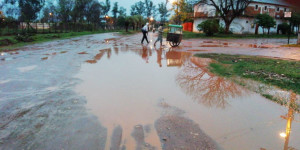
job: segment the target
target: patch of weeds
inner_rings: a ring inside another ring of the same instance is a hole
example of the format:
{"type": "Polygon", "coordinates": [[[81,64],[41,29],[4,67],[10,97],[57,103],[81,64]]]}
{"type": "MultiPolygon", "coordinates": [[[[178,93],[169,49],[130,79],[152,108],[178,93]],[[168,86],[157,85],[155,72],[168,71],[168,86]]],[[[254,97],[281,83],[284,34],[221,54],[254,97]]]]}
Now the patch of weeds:
{"type": "Polygon", "coordinates": [[[262,96],[277,103],[281,105],[285,105],[284,106],[288,104],[284,101],[280,100],[276,98],[271,95],[267,94],[262,94],[262,96]]]}

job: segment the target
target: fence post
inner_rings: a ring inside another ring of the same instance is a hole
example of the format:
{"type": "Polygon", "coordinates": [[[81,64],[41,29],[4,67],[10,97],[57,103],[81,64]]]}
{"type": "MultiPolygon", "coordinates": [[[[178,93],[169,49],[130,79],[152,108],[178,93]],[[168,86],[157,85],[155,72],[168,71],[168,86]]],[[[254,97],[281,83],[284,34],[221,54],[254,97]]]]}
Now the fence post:
{"type": "Polygon", "coordinates": [[[298,40],[297,44],[300,44],[300,30],[298,33],[298,40]]]}

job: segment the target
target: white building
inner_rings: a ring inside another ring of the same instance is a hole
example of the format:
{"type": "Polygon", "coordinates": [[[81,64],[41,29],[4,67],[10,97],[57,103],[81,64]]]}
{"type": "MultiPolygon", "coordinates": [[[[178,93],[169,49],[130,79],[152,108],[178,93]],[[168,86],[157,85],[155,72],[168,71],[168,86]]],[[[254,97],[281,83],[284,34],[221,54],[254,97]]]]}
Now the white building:
{"type": "MultiPolygon", "coordinates": [[[[277,33],[277,29],[278,25],[282,23],[287,22],[284,18],[284,12],[292,11],[291,10],[291,6],[284,2],[284,0],[253,0],[245,10],[242,16],[235,18],[231,24],[230,29],[231,32],[238,34],[242,34],[249,33],[254,34],[257,29],[258,34],[263,32],[261,27],[257,27],[254,20],[256,15],[259,14],[267,13],[274,18],[276,22],[276,26],[275,27],[270,29],[271,34],[272,33],[277,33]]],[[[216,16],[216,10],[213,6],[205,4],[201,2],[200,2],[194,5],[194,20],[193,31],[195,32],[199,32],[197,28],[198,24],[199,24],[206,20],[210,18],[216,18],[220,19],[220,24],[224,27],[226,26],[225,25],[221,18],[217,17],[216,16]]]]}

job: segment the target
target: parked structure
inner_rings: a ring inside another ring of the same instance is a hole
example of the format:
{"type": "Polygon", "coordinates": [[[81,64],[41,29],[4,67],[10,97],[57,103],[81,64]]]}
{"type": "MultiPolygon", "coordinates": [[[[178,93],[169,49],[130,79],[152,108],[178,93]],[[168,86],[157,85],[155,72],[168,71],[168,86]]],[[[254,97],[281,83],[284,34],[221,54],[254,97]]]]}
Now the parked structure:
{"type": "MultiPolygon", "coordinates": [[[[288,12],[291,11],[291,5],[288,4],[283,1],[285,0],[253,0],[245,10],[242,16],[235,18],[231,24],[230,29],[231,32],[239,34],[249,33],[253,34],[257,31],[259,33],[263,33],[262,29],[258,27],[255,23],[255,16],[258,14],[262,14],[266,13],[275,18],[276,24],[277,25],[270,29],[271,34],[272,33],[276,33],[278,25],[288,21],[284,18],[284,12],[288,12]]],[[[217,16],[216,15],[216,11],[215,7],[206,4],[202,2],[200,2],[194,5],[194,22],[193,31],[195,32],[199,32],[197,28],[198,24],[210,18],[216,18],[220,19],[220,24],[224,27],[225,25],[221,18],[217,16]]]]}

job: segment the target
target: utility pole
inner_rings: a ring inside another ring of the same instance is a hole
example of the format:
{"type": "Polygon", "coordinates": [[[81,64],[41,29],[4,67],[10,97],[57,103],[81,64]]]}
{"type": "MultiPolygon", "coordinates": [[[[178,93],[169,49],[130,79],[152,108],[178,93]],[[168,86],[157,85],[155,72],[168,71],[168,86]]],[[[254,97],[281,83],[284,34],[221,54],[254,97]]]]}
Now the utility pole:
{"type": "Polygon", "coordinates": [[[289,18],[289,24],[288,37],[288,44],[290,43],[290,39],[291,29],[292,31],[291,26],[291,19],[290,19],[292,16],[292,12],[285,12],[284,15],[285,18],[289,18]]]}

